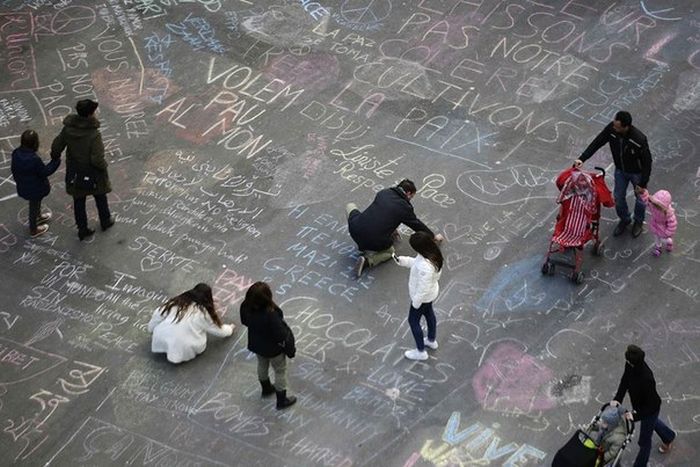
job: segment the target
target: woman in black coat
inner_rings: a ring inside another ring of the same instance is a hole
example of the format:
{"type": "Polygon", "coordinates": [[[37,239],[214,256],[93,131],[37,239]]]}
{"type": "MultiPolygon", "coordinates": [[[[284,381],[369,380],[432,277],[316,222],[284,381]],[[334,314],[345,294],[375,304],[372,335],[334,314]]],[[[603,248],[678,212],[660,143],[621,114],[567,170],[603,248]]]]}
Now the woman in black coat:
{"type": "Polygon", "coordinates": [[[286,375],[286,358],[294,358],[296,350],[293,333],[284,320],[283,312],[274,302],[272,298],[272,292],[268,284],[264,282],[255,282],[248,290],[240,309],[241,323],[248,328],[248,349],[257,355],[258,363],[258,376],[262,389],[262,397],[276,393],[277,399],[277,409],[283,409],[292,405],[296,402],[296,396],[286,397],[287,386],[286,375]],[[275,385],[271,384],[269,377],[269,369],[271,365],[275,374],[275,385]]]}
{"type": "Polygon", "coordinates": [[[35,130],[25,130],[21,136],[21,145],[12,152],[11,170],[16,186],[18,196],[29,201],[29,228],[31,237],[36,237],[46,232],[49,227],[45,224],[52,216],[48,213],[41,214],[41,200],[51,192],[48,177],[56,171],[60,164],[60,156],[53,159],[46,165],[37,153],[39,146],[39,137],[35,130]]]}

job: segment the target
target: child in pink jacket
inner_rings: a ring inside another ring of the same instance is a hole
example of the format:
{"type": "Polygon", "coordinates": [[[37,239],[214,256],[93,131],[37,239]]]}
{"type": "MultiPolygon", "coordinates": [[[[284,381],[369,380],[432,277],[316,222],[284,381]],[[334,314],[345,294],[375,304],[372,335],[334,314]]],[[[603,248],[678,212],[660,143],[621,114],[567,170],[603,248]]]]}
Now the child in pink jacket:
{"type": "Polygon", "coordinates": [[[671,252],[673,248],[673,237],[677,228],[677,221],[675,212],[672,206],[672,198],[670,193],[665,190],[659,190],[651,196],[647,190],[643,190],[640,196],[642,200],[646,203],[651,215],[651,219],[649,224],[649,228],[656,238],[655,247],[651,253],[655,256],[659,257],[665,244],[666,251],[671,252]]]}

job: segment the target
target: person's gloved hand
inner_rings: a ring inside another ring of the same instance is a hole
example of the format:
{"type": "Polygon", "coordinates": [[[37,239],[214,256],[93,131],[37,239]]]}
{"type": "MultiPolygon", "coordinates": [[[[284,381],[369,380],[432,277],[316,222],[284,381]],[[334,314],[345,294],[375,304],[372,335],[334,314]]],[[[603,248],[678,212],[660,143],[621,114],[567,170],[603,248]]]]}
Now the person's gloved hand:
{"type": "Polygon", "coordinates": [[[584,162],[579,159],[576,159],[573,164],[574,169],[575,168],[579,168],[581,167],[583,163],[584,162]]]}

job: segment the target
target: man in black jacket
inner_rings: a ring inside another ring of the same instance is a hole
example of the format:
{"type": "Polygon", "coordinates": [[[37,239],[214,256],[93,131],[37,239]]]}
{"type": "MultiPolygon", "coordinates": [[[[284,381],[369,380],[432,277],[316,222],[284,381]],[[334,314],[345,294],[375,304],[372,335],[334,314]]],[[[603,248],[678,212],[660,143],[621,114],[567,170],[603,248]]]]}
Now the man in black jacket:
{"type": "MultiPolygon", "coordinates": [[[[632,184],[637,195],[646,187],[650,177],[652,165],[652,159],[646,136],[638,129],[632,125],[632,118],[629,112],[619,110],[613,119],[590,144],[574,163],[574,167],[579,167],[607,142],[609,145],[615,166],[614,187],[614,194],[617,214],[620,220],[613,233],[614,237],[622,234],[631,222],[626,196],[628,184],[632,184]]],[[[636,238],[641,234],[645,213],[645,206],[641,199],[637,196],[634,211],[634,223],[631,234],[636,238]]]]}
{"type": "Polygon", "coordinates": [[[410,180],[404,179],[395,187],[388,188],[378,192],[373,202],[364,212],[359,211],[354,203],[349,203],[346,208],[348,217],[349,233],[358,246],[361,252],[355,271],[358,279],[366,267],[373,267],[392,258],[394,251],[393,242],[398,236],[397,227],[403,223],[415,231],[423,231],[433,235],[437,242],[441,242],[443,238],[441,234],[436,235],[422,222],[416,217],[413,207],[410,202],[417,192],[415,184],[410,180]]]}
{"type": "Polygon", "coordinates": [[[645,353],[641,348],[635,345],[629,345],[625,353],[626,365],[616,394],[610,404],[614,407],[618,406],[623,400],[628,391],[634,411],[633,420],[642,422],[638,439],[639,451],[633,467],[646,467],[650,456],[652,437],[654,431],[659,435],[662,441],[659,451],[664,454],[669,451],[676,436],[675,432],[659,419],[661,400],[656,390],[656,384],[653,373],[644,360],[645,353]]]}

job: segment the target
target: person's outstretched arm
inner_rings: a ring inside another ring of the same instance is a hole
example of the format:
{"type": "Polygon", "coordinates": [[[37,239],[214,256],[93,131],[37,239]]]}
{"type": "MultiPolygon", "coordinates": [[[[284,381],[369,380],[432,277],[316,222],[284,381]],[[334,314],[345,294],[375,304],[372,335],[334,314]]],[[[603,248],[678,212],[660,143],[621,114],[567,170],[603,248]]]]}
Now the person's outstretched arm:
{"type": "Polygon", "coordinates": [[[603,129],[581,154],[574,164],[577,167],[594,155],[608,140],[608,135],[611,130],[611,123],[603,129]]]}

